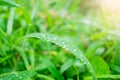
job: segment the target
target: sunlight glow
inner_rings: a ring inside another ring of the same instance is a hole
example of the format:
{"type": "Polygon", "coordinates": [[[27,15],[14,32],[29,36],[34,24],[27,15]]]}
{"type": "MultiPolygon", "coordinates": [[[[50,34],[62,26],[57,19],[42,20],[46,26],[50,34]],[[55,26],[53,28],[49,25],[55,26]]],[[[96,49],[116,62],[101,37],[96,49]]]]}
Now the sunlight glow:
{"type": "Polygon", "coordinates": [[[114,13],[119,12],[120,14],[120,0],[100,0],[103,2],[101,4],[103,9],[107,9],[109,12],[114,13]]]}

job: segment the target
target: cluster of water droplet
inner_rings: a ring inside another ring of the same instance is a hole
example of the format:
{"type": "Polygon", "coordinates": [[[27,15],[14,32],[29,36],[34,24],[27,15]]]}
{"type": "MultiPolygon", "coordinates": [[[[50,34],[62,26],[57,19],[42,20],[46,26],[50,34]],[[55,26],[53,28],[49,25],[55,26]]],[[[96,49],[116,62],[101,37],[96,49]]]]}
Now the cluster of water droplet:
{"type": "Polygon", "coordinates": [[[73,54],[75,57],[82,61],[93,75],[94,75],[94,71],[91,65],[88,60],[79,49],[69,43],[61,38],[55,35],[49,34],[38,33],[34,33],[27,36],[28,37],[32,37],[39,38],[46,41],[52,42],[61,47],[62,47],[73,54]]]}

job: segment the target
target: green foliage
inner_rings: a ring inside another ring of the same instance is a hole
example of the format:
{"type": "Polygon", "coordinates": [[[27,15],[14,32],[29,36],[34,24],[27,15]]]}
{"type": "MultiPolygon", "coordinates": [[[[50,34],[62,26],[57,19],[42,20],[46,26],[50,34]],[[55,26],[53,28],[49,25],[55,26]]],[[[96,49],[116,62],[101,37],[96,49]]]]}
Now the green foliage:
{"type": "Polygon", "coordinates": [[[105,61],[100,57],[95,57],[91,59],[91,63],[95,71],[96,75],[109,75],[110,74],[110,70],[109,67],[105,61]]]}
{"type": "Polygon", "coordinates": [[[98,0],[0,0],[0,80],[9,80],[7,79],[14,80],[120,80],[120,40],[119,35],[120,37],[119,28],[120,19],[119,14],[120,16],[119,7],[117,11],[119,0],[106,0],[106,2],[98,0]],[[116,2],[116,6],[112,6],[116,2]]]}
{"type": "Polygon", "coordinates": [[[62,72],[60,73],[64,73],[64,71],[65,71],[71,67],[74,63],[74,60],[70,59],[64,63],[61,67],[60,71],[62,72]]]}
{"type": "Polygon", "coordinates": [[[15,7],[21,7],[19,6],[21,5],[17,4],[11,0],[0,0],[0,5],[4,6],[15,7]]]}

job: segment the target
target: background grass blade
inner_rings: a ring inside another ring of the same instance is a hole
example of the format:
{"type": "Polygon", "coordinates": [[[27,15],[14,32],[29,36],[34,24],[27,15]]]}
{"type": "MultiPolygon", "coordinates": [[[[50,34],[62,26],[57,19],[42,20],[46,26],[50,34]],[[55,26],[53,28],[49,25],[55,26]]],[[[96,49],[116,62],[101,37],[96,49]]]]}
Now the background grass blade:
{"type": "Polygon", "coordinates": [[[4,74],[0,75],[0,80],[27,80],[31,78],[29,77],[31,77],[36,74],[35,73],[34,71],[22,71],[20,72],[16,72],[4,74]]]}
{"type": "Polygon", "coordinates": [[[14,20],[15,10],[15,8],[11,8],[10,10],[9,17],[7,25],[7,33],[10,34],[12,33],[14,20]]]}
{"type": "Polygon", "coordinates": [[[27,57],[23,49],[23,48],[18,47],[15,49],[17,49],[23,59],[26,69],[29,70],[29,63],[27,59],[27,57]]]}
{"type": "Polygon", "coordinates": [[[4,6],[15,7],[21,7],[19,6],[21,5],[17,4],[11,0],[0,0],[0,5],[4,6]]]}
{"type": "Polygon", "coordinates": [[[66,41],[59,37],[58,36],[46,33],[42,34],[44,33],[32,33],[34,34],[29,34],[26,36],[24,37],[27,38],[32,37],[41,39],[47,41],[52,42],[59,46],[64,48],[70,52],[77,58],[83,62],[86,66],[88,70],[93,76],[94,80],[96,80],[96,76],[93,68],[88,60],[84,55],[78,48],[66,41]]]}
{"type": "Polygon", "coordinates": [[[42,79],[49,80],[56,80],[51,77],[45,75],[39,74],[37,74],[38,78],[39,76],[41,80],[42,77],[42,79]]]}
{"type": "Polygon", "coordinates": [[[61,67],[60,72],[63,73],[65,72],[63,71],[65,71],[71,67],[74,63],[74,60],[72,59],[70,59],[64,63],[61,67]]]}
{"type": "MultiPolygon", "coordinates": [[[[99,75],[96,77],[102,80],[104,79],[107,80],[105,79],[109,80],[110,79],[115,80],[119,80],[120,79],[120,75],[99,75]]],[[[84,80],[92,80],[92,77],[90,75],[89,77],[85,77],[84,80]]]]}
{"type": "Polygon", "coordinates": [[[58,71],[54,65],[49,59],[45,58],[44,60],[43,58],[43,62],[47,67],[48,69],[57,80],[64,80],[63,76],[61,75],[59,71],[58,71]]]}

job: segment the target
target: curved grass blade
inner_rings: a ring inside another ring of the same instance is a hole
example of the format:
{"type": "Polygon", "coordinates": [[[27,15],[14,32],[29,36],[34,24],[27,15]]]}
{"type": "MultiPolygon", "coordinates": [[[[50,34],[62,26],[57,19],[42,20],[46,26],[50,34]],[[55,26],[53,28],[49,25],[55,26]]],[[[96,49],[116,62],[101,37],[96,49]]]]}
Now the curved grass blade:
{"type": "Polygon", "coordinates": [[[31,37],[40,39],[54,43],[59,46],[66,49],[68,51],[72,53],[75,57],[83,62],[86,66],[89,72],[93,75],[93,79],[96,80],[97,80],[95,72],[92,66],[88,60],[84,55],[78,48],[66,41],[62,39],[62,38],[55,35],[50,34],[46,33],[31,33],[33,34],[29,34],[26,36],[24,37],[27,38],[31,37]]]}
{"type": "Polygon", "coordinates": [[[0,5],[4,6],[15,7],[20,7],[20,5],[15,3],[16,2],[14,2],[10,0],[0,0],[0,5]]]}
{"type": "Polygon", "coordinates": [[[34,71],[21,71],[23,72],[18,72],[8,73],[0,75],[0,80],[29,80],[29,78],[33,76],[35,73],[34,71]]]}

